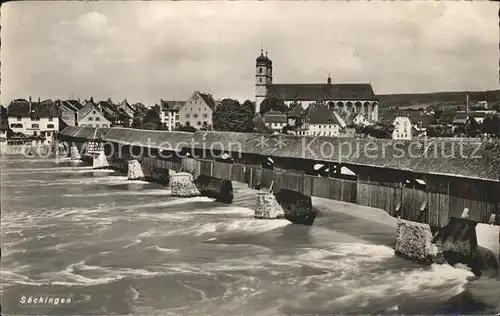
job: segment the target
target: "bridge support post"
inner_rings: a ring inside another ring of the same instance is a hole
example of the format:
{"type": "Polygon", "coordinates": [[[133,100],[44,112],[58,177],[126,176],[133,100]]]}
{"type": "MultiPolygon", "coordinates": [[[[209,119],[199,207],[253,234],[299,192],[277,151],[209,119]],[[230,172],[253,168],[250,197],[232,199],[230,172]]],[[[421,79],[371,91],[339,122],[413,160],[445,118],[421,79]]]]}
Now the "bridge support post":
{"type": "Polygon", "coordinates": [[[93,169],[104,169],[109,168],[109,164],[106,156],[104,150],[100,151],[99,151],[93,154],[93,169]]]}
{"type": "Polygon", "coordinates": [[[301,224],[311,226],[315,219],[317,214],[317,210],[312,207],[312,201],[310,196],[306,196],[299,192],[283,189],[276,193],[275,196],[276,200],[283,209],[285,218],[291,222],[295,224],[301,224]]]}
{"type": "Polygon", "coordinates": [[[143,171],[141,166],[138,160],[129,160],[128,163],[128,169],[127,176],[128,180],[143,180],[145,179],[143,171]]]}
{"type": "Polygon", "coordinates": [[[77,147],[75,144],[73,144],[70,149],[70,156],[71,160],[80,160],[81,158],[81,156],[77,147]]]}
{"type": "Polygon", "coordinates": [[[397,254],[420,263],[429,264],[437,262],[444,262],[440,249],[436,245],[432,243],[433,237],[430,226],[427,224],[410,221],[398,218],[397,227],[397,233],[395,249],[396,254],[397,254]]]}
{"type": "Polygon", "coordinates": [[[171,196],[186,197],[199,196],[201,194],[194,183],[192,174],[184,172],[180,172],[173,174],[170,180],[171,190],[171,196]]]}
{"type": "Polygon", "coordinates": [[[262,219],[280,219],[285,218],[284,210],[281,206],[277,201],[276,198],[272,192],[257,192],[257,198],[255,212],[255,218],[262,219]]]}

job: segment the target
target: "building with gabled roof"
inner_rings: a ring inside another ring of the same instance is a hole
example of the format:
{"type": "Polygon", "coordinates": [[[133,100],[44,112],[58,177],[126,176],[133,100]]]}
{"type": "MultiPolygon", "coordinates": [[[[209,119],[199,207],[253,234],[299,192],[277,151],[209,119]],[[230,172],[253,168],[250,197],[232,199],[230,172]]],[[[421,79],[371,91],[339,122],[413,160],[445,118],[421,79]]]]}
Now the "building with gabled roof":
{"type": "Polygon", "coordinates": [[[287,106],[293,106],[300,103],[304,109],[314,103],[324,103],[330,111],[357,113],[362,113],[369,121],[377,121],[379,102],[375,95],[370,83],[332,83],[331,77],[328,76],[326,83],[312,84],[279,84],[273,83],[272,69],[272,60],[261,49],[261,54],[256,60],[256,78],[255,85],[256,111],[259,112],[262,101],[267,97],[277,97],[284,101],[287,106]]]}
{"type": "Polygon", "coordinates": [[[283,113],[278,111],[273,110],[266,112],[263,116],[263,118],[265,125],[269,127],[275,131],[281,132],[283,129],[287,124],[287,116],[283,113]]]}
{"type": "Polygon", "coordinates": [[[161,112],[160,117],[165,128],[172,130],[178,125],[189,125],[197,129],[209,129],[212,125],[212,116],[217,106],[217,103],[211,94],[203,93],[195,90],[187,101],[169,101],[161,100],[160,104],[161,112]]]}
{"type": "Polygon", "coordinates": [[[179,110],[185,105],[186,101],[179,101],[171,100],[173,101],[160,100],[160,108],[161,110],[160,117],[163,127],[170,131],[171,131],[180,124],[180,117],[179,110]]]}
{"type": "Polygon", "coordinates": [[[307,109],[301,109],[301,105],[299,104],[288,114],[288,122],[291,129],[289,133],[296,135],[311,136],[339,136],[341,129],[341,120],[339,120],[339,116],[332,112],[326,105],[319,103],[314,103],[309,105],[307,109]]]}
{"type": "Polygon", "coordinates": [[[33,144],[49,144],[55,139],[59,129],[59,118],[61,115],[60,109],[55,102],[49,99],[43,101],[33,102],[30,97],[28,101],[24,99],[17,99],[12,101],[8,107],[8,124],[11,130],[15,133],[19,133],[33,138],[33,144]]]}
{"type": "Polygon", "coordinates": [[[101,111],[97,105],[92,102],[87,102],[85,106],[77,112],[78,121],[77,122],[77,126],[85,127],[89,127],[106,128],[111,127],[111,123],[105,116],[101,111]]]}

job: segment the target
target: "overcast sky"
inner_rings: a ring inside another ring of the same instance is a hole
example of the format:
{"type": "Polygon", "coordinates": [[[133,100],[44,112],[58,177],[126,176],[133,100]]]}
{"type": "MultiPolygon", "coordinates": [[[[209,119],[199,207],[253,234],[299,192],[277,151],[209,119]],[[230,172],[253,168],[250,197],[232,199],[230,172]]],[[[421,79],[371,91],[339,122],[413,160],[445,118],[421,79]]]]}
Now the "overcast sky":
{"type": "Polygon", "coordinates": [[[274,83],[324,83],[329,72],[334,83],[371,82],[376,94],[393,93],[496,89],[498,85],[499,43],[498,2],[406,2],[339,2],[335,1],[315,2],[152,2],[96,1],[22,2],[2,4],[1,96],[3,105],[18,97],[65,98],[71,95],[82,98],[93,96],[98,99],[110,97],[118,101],[126,97],[131,102],[141,101],[151,106],[163,99],[186,100],[194,89],[209,92],[217,98],[233,97],[241,100],[254,98],[255,61],[263,44],[274,63],[274,83]]]}

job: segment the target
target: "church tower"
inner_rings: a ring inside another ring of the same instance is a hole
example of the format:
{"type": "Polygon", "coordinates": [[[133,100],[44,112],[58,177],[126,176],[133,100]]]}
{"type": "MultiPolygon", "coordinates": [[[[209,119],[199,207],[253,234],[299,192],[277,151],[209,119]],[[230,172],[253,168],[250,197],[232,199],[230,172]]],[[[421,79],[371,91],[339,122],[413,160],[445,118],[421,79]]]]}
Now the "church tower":
{"type": "Polygon", "coordinates": [[[267,56],[267,51],[265,55],[261,48],[261,54],[256,60],[256,73],[255,92],[255,96],[256,112],[258,113],[260,109],[260,105],[262,101],[263,101],[267,94],[267,86],[272,84],[272,62],[267,56]]]}

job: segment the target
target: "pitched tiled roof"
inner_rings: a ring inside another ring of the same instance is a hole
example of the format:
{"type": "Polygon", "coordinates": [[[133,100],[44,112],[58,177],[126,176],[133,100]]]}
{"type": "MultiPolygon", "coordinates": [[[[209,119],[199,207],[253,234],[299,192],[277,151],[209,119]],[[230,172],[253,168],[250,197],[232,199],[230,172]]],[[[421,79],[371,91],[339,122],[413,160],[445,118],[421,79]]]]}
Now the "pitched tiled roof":
{"type": "Polygon", "coordinates": [[[60,110],[54,101],[50,100],[46,100],[39,103],[37,102],[31,102],[31,114],[30,111],[30,103],[23,99],[19,99],[13,101],[9,104],[8,111],[9,116],[30,116],[32,115],[40,117],[56,117],[60,116],[60,110]]]}
{"type": "Polygon", "coordinates": [[[452,124],[456,116],[456,113],[452,112],[444,112],[439,118],[439,122],[442,124],[452,124]]]}
{"type": "Polygon", "coordinates": [[[11,102],[8,107],[8,115],[11,116],[29,116],[30,114],[30,107],[29,102],[23,99],[16,99],[11,102]]]}
{"type": "Polygon", "coordinates": [[[102,139],[106,141],[132,145],[148,145],[154,148],[161,148],[165,150],[177,150],[182,149],[176,145],[182,143],[190,144],[194,137],[194,133],[184,132],[170,132],[166,131],[144,130],[128,128],[122,128],[114,127],[110,129],[102,139]]]}
{"type": "Polygon", "coordinates": [[[311,124],[336,124],[340,125],[340,123],[330,110],[324,105],[320,104],[311,104],[304,112],[308,122],[311,124]]]}
{"type": "Polygon", "coordinates": [[[267,112],[263,115],[263,117],[265,122],[268,123],[285,123],[287,122],[287,118],[285,114],[281,112],[272,110],[267,112]]]}
{"type": "Polygon", "coordinates": [[[173,101],[161,100],[160,105],[161,103],[161,110],[164,111],[178,111],[184,106],[186,102],[184,101],[173,101]]]}
{"type": "Polygon", "coordinates": [[[106,128],[79,127],[75,126],[68,126],[62,130],[59,134],[59,138],[62,140],[85,140],[94,139],[94,134],[96,139],[103,139],[103,136],[107,133],[108,129],[106,128]]]}
{"type": "Polygon", "coordinates": [[[71,106],[77,110],[79,110],[85,106],[83,105],[77,100],[67,100],[64,102],[71,104],[71,106]]]}
{"type": "Polygon", "coordinates": [[[410,113],[409,116],[412,125],[420,125],[420,123],[422,127],[427,127],[431,125],[434,119],[434,115],[424,114],[416,113],[418,114],[413,113],[410,113]]]}
{"type": "Polygon", "coordinates": [[[376,100],[371,84],[272,84],[268,86],[267,96],[277,96],[285,100],[293,100],[302,101],[312,100],[316,101],[331,100],[376,100]]]}
{"type": "Polygon", "coordinates": [[[8,123],[6,118],[4,119],[5,118],[0,118],[0,130],[3,131],[7,130],[8,128],[8,123]]]}
{"type": "Polygon", "coordinates": [[[204,93],[198,92],[198,93],[207,105],[214,111],[216,107],[216,103],[212,95],[204,93]]]}
{"type": "Polygon", "coordinates": [[[288,116],[293,117],[297,117],[302,116],[303,109],[301,104],[297,104],[288,115],[288,116]]]}
{"type": "Polygon", "coordinates": [[[465,124],[466,122],[467,117],[465,113],[466,112],[460,112],[458,113],[457,113],[453,121],[453,124],[465,124]]]}
{"type": "Polygon", "coordinates": [[[62,114],[59,108],[55,102],[49,99],[49,100],[42,101],[36,108],[35,106],[35,112],[37,116],[42,117],[58,117],[62,114]]]}
{"type": "Polygon", "coordinates": [[[64,106],[66,108],[72,111],[76,111],[75,112],[79,110],[79,108],[75,107],[71,102],[67,101],[62,101],[60,104],[60,106],[64,106]]]}

